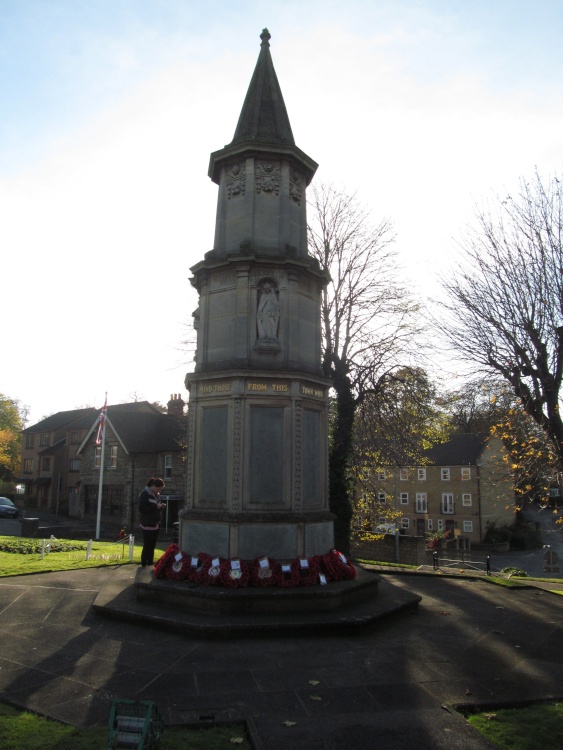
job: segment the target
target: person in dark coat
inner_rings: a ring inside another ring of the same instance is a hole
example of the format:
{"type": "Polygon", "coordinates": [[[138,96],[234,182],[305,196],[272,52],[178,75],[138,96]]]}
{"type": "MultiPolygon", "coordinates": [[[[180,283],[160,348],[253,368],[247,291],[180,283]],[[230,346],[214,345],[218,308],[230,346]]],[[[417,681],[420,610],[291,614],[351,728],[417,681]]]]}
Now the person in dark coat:
{"type": "Polygon", "coordinates": [[[164,481],[160,478],[151,478],[144,489],[139,496],[139,509],[141,521],[140,523],[143,534],[143,546],[141,556],[141,563],[143,567],[154,565],[154,553],[159,533],[161,518],[161,510],[166,504],[160,501],[160,495],[165,486],[164,481]]]}

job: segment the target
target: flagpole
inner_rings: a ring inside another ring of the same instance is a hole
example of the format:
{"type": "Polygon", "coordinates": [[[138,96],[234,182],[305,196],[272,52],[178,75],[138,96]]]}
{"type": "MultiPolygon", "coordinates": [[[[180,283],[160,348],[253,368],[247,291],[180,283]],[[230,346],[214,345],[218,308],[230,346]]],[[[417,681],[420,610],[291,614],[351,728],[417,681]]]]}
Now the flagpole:
{"type": "Polygon", "coordinates": [[[103,485],[104,464],[105,448],[105,423],[107,407],[107,391],[106,393],[104,406],[100,415],[100,421],[96,443],[97,443],[101,440],[100,470],[99,479],[97,510],[96,533],[95,537],[98,541],[100,537],[101,516],[103,485]]]}

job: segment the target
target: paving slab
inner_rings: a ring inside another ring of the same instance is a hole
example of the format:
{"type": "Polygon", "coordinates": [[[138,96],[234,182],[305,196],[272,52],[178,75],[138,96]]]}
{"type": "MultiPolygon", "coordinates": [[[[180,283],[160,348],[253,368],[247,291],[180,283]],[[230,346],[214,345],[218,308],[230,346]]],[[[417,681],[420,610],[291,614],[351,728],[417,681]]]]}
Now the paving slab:
{"type": "Polygon", "coordinates": [[[0,699],[78,726],[106,726],[112,698],[154,699],[168,724],[242,719],[248,723],[256,750],[312,750],[392,748],[483,750],[491,747],[451,706],[517,705],[525,701],[563,697],[563,597],[536,589],[506,590],[482,580],[419,575],[384,574],[379,585],[380,596],[395,597],[402,591],[422,597],[418,608],[355,633],[323,633],[235,636],[218,641],[144,624],[143,619],[122,621],[99,616],[92,605],[110,583],[114,597],[126,599],[137,575],[135,566],[0,578],[0,699]]]}

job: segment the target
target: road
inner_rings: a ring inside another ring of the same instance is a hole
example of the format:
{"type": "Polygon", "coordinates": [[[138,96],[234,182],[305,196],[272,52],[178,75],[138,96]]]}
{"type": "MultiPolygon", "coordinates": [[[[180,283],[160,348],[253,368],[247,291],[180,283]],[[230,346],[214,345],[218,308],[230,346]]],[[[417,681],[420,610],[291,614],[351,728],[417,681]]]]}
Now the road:
{"type": "Polygon", "coordinates": [[[557,524],[556,520],[563,517],[563,509],[559,507],[557,515],[552,507],[542,508],[535,504],[531,504],[524,509],[523,513],[526,520],[532,523],[537,522],[541,527],[541,536],[544,547],[539,549],[518,551],[512,550],[506,554],[490,556],[493,569],[501,569],[505,567],[517,567],[525,571],[531,576],[540,577],[563,578],[563,523],[557,524]],[[556,554],[560,560],[559,572],[553,573],[546,573],[544,559],[549,550],[556,554]]]}

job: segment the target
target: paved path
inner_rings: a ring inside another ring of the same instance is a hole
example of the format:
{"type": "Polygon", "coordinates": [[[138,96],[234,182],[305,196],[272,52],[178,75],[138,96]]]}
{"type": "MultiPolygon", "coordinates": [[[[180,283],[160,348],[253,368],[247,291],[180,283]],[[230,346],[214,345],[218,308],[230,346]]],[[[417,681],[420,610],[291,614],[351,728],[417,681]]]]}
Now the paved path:
{"type": "Polygon", "coordinates": [[[563,597],[538,589],[506,590],[481,580],[417,575],[386,575],[380,586],[381,596],[400,586],[424,597],[416,613],[388,620],[362,635],[341,637],[261,638],[207,641],[102,618],[90,606],[109,576],[130,587],[137,568],[124,567],[53,573],[0,579],[0,699],[79,726],[106,725],[112,697],[155,699],[168,724],[196,721],[201,717],[248,718],[257,750],[363,750],[367,748],[433,750],[479,750],[492,747],[448,707],[452,704],[504,704],[563,695],[563,597]]]}

